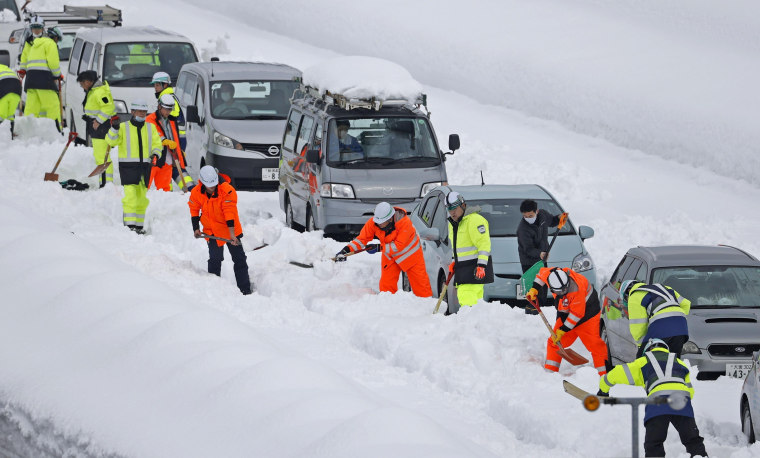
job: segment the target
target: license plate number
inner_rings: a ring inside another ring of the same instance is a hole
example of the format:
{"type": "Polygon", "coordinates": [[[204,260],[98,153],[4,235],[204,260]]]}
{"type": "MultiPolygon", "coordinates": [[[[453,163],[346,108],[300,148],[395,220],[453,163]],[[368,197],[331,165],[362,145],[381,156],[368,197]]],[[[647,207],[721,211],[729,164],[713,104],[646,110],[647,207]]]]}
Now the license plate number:
{"type": "Polygon", "coordinates": [[[520,282],[519,281],[516,285],[516,298],[519,299],[525,299],[525,297],[522,286],[520,282]]]}
{"type": "Polygon", "coordinates": [[[726,364],[726,375],[732,377],[742,379],[746,378],[753,365],[750,363],[745,364],[726,364]]]}
{"type": "Polygon", "coordinates": [[[262,181],[275,181],[279,180],[279,169],[277,168],[262,168],[262,181]]]}

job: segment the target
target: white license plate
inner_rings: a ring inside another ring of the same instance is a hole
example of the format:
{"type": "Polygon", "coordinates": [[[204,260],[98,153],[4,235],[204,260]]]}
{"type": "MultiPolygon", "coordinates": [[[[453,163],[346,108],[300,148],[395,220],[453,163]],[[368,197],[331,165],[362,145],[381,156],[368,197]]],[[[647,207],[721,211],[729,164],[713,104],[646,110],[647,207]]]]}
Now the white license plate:
{"type": "Polygon", "coordinates": [[[262,181],[275,181],[279,180],[279,169],[277,168],[262,168],[262,181]]]}
{"type": "Polygon", "coordinates": [[[519,281],[516,285],[516,298],[522,300],[520,299],[525,299],[524,293],[522,287],[522,285],[519,281]]]}
{"type": "Polygon", "coordinates": [[[746,363],[742,364],[726,364],[726,375],[732,377],[742,379],[746,378],[753,365],[752,363],[746,363]]]}

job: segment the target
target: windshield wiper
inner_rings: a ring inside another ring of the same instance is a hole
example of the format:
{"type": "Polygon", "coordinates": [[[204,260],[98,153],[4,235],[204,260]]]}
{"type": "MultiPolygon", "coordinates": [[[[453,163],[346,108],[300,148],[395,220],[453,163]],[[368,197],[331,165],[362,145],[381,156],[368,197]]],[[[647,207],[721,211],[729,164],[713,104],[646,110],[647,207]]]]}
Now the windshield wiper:
{"type": "Polygon", "coordinates": [[[438,158],[434,157],[418,156],[411,156],[409,157],[400,158],[394,159],[390,159],[389,164],[392,163],[419,162],[438,161],[438,158]]]}
{"type": "Polygon", "coordinates": [[[285,116],[275,115],[251,115],[243,118],[235,118],[238,119],[244,119],[249,120],[253,119],[260,120],[283,120],[287,118],[285,116]]]}
{"type": "Polygon", "coordinates": [[[114,81],[108,81],[109,85],[115,86],[122,85],[126,83],[140,82],[147,82],[151,80],[151,77],[134,77],[130,78],[127,78],[114,81]]]}

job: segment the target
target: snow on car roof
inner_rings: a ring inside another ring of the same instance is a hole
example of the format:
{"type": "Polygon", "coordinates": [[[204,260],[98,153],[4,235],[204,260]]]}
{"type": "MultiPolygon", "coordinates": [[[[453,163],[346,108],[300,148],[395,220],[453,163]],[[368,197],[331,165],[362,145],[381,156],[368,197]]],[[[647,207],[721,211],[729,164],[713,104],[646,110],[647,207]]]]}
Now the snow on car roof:
{"type": "Polygon", "coordinates": [[[376,98],[381,100],[404,99],[411,103],[415,102],[422,92],[422,85],[414,79],[406,69],[395,63],[382,59],[363,56],[343,56],[324,61],[303,71],[303,80],[305,85],[318,89],[322,93],[328,91],[334,94],[340,94],[348,98],[365,99],[376,98]]]}

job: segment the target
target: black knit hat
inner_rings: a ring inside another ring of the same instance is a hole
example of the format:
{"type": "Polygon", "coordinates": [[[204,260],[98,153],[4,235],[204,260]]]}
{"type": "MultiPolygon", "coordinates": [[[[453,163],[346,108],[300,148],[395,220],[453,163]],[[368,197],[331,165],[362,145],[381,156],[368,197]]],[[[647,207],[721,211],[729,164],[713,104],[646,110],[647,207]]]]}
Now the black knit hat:
{"type": "Polygon", "coordinates": [[[80,72],[77,78],[76,82],[89,81],[94,82],[98,80],[98,76],[96,71],[92,70],[88,70],[80,72]]]}

